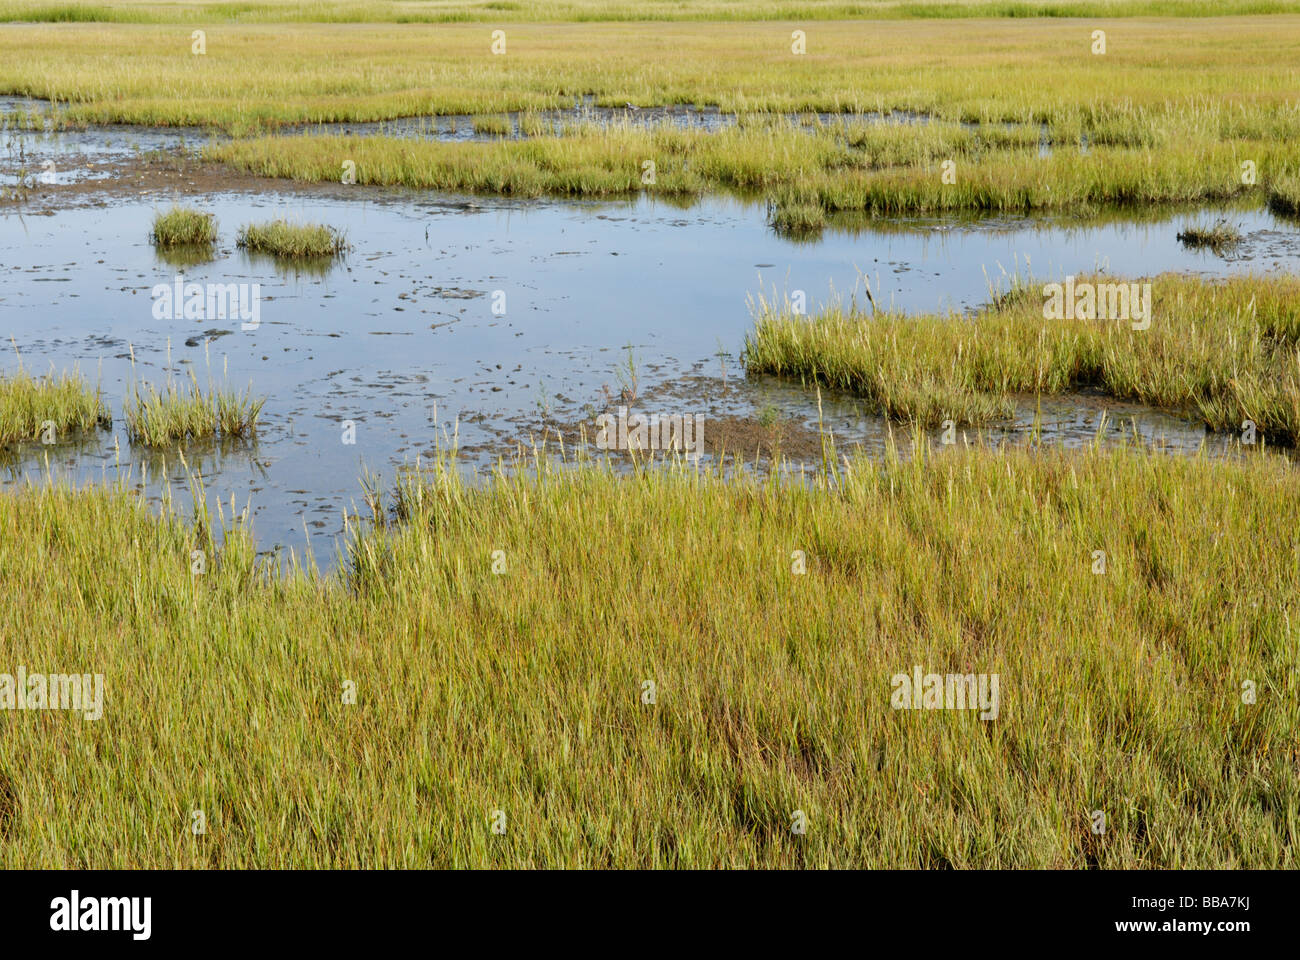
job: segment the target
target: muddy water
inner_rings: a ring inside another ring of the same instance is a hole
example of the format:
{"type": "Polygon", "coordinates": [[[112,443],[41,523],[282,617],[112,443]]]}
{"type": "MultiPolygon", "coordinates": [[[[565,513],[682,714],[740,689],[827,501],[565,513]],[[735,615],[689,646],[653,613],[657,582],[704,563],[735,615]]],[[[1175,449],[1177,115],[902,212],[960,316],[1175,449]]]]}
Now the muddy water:
{"type": "MultiPolygon", "coordinates": [[[[185,201],[217,214],[221,236],[212,261],[179,264],[160,258],[147,240],[153,212],[171,201],[162,195],[59,210],[48,217],[0,213],[0,331],[32,371],[76,367],[101,385],[114,410],[114,428],[43,447],[32,444],[5,458],[4,484],[41,475],[46,456],[55,470],[80,481],[148,471],[147,490],[156,497],[164,468],[180,504],[189,501],[179,453],[146,451],[127,441],[121,403],[132,377],[156,383],[194,373],[268,398],[256,444],[189,445],[184,463],[204,476],[210,496],[251,504],[260,547],[312,547],[324,564],[366,469],[390,483],[398,466],[432,450],[437,432],[456,429],[470,463],[489,464],[548,422],[589,422],[628,382],[619,372],[631,354],[645,410],[721,418],[777,414],[806,429],[817,420],[816,400],[797,385],[744,378],[737,355],[751,321],[746,299],[761,291],[806,291],[810,312],[834,290],[847,295],[869,280],[877,301],[914,311],[974,307],[988,298],[988,279],[1029,263],[1037,277],[1108,267],[1127,276],[1177,269],[1213,274],[1300,266],[1296,231],[1259,211],[1230,214],[1249,238],[1233,260],[1185,251],[1174,238],[1183,225],[1212,215],[1183,212],[1140,224],[1127,222],[913,220],[827,231],[818,242],[791,243],[766,227],[762,206],[716,197],[683,209],[645,198],[625,203],[515,202],[357,189],[344,195],[221,193],[185,201]],[[323,221],[345,230],[352,249],[334,264],[294,272],[234,247],[239,225],[276,216],[323,221]],[[182,274],[186,282],[260,285],[260,323],[244,330],[239,318],[156,318],[152,290],[182,274]]],[[[1040,424],[1045,439],[1077,444],[1093,438],[1102,410],[1109,410],[1111,433],[1135,428],[1150,441],[1189,451],[1207,439],[1200,426],[1180,418],[1078,397],[1043,404],[1040,424]]],[[[882,449],[889,427],[852,400],[827,397],[823,414],[840,442],[882,449]]],[[[1036,413],[1028,408],[1002,434],[1023,437],[1036,413]]],[[[0,369],[13,370],[18,360],[7,345],[0,369]]]]}

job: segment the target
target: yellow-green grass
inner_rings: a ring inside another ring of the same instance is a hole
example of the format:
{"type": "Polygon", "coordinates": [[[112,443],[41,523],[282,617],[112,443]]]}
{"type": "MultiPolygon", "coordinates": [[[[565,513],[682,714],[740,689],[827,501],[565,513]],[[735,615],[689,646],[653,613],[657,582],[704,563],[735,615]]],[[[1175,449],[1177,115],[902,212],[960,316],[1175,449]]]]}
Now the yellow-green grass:
{"type": "Polygon", "coordinates": [[[1263,204],[1265,187],[1243,180],[1242,163],[1252,161],[1269,176],[1286,172],[1293,162],[1290,145],[1284,141],[1186,144],[1183,148],[1095,147],[1085,154],[1072,150],[1057,150],[1046,156],[1023,150],[952,159],[951,168],[941,159],[883,170],[843,169],[810,170],[806,176],[791,181],[805,202],[816,202],[828,211],[858,211],[883,216],[951,211],[1023,212],[1118,205],[1215,203],[1242,198],[1263,204]]]}
{"type": "Polygon", "coordinates": [[[1220,109],[1225,120],[1250,128],[1282,123],[1294,130],[1296,111],[1291,55],[1300,42],[1300,16],[1260,16],[1198,20],[941,20],[754,23],[640,23],[512,24],[507,29],[507,53],[493,56],[489,24],[401,25],[360,24],[265,26],[204,24],[206,54],[192,55],[191,25],[70,24],[34,25],[0,30],[0,92],[67,102],[71,119],[104,122],[212,125],[243,132],[290,122],[373,121],[438,113],[482,115],[571,106],[587,95],[602,105],[712,104],[731,112],[912,110],[951,119],[1006,121],[1095,121],[1141,109],[1158,113],[1198,105],[1220,109]],[[807,54],[791,53],[791,31],[807,31],[807,54]],[[1093,29],[1107,30],[1107,53],[1091,53],[1093,29]]]}
{"type": "Polygon", "coordinates": [[[1300,8],[1294,0],[1220,0],[1212,5],[1196,0],[858,0],[801,0],[765,3],[752,0],[704,0],[687,4],[674,0],[471,0],[328,2],[305,5],[287,0],[263,0],[253,3],[134,0],[85,0],[63,3],[46,0],[8,0],[0,4],[0,19],[39,22],[204,23],[291,23],[296,22],[361,23],[482,22],[487,23],[597,21],[716,21],[1010,17],[1194,17],[1293,12],[1300,8]]]}
{"type": "Polygon", "coordinates": [[[1294,216],[1300,215],[1300,176],[1289,174],[1278,178],[1270,184],[1268,198],[1269,207],[1277,213],[1294,216]]]}
{"type": "Polygon", "coordinates": [[[195,247],[206,246],[216,242],[218,234],[217,224],[214,214],[173,205],[168,211],[155,214],[150,240],[158,247],[173,247],[178,246],[195,247]]]}
{"type": "MultiPolygon", "coordinates": [[[[909,315],[833,305],[813,318],[794,316],[788,303],[758,299],[755,326],[745,343],[746,370],[755,374],[771,374],[827,385],[866,397],[890,417],[935,426],[950,418],[957,423],[986,424],[1012,415],[1018,397],[1098,388],[1113,397],[1196,414],[1212,429],[1240,431],[1245,420],[1253,421],[1259,433],[1289,445],[1300,441],[1300,278],[1288,275],[1242,276],[1219,282],[1167,273],[1150,279],[1152,315],[1148,329],[1133,329],[1141,320],[1045,319],[1043,284],[1024,283],[974,315],[909,315]]],[[[1078,284],[1124,282],[1122,278],[1102,275],[1076,278],[1078,284]]]]}
{"type": "Polygon", "coordinates": [[[550,126],[544,118],[535,112],[531,111],[526,111],[521,114],[519,119],[520,131],[523,136],[532,137],[540,136],[550,131],[550,126]]]}
{"type": "Polygon", "coordinates": [[[20,366],[13,374],[0,373],[0,444],[53,437],[56,442],[69,433],[111,424],[111,414],[98,388],[92,389],[85,379],[77,372],[34,377],[20,366]]]}
{"type": "Polygon", "coordinates": [[[915,867],[1294,868],[1296,859],[1300,717],[1296,705],[1300,522],[1294,466],[1268,453],[1229,463],[1120,450],[1080,452],[960,449],[841,468],[839,484],[726,482],[707,472],[661,470],[621,477],[599,468],[529,470],[474,488],[450,472],[404,490],[405,524],[356,534],[342,578],[259,567],[245,526],[236,523],[221,547],[195,524],[156,515],[125,491],[26,489],[0,498],[0,671],[103,673],[103,718],[91,722],[72,712],[0,710],[1,866],[62,868],[219,867],[915,867]],[[999,714],[891,709],[892,677],[919,667],[930,673],[998,674],[999,714]],[[790,831],[795,810],[807,815],[806,835],[790,831]],[[1092,833],[1093,810],[1106,813],[1106,833],[1092,833]],[[191,833],[195,809],[206,816],[206,834],[191,833]],[[792,572],[792,553],[803,550],[807,574],[792,572]]]}
{"type": "Polygon", "coordinates": [[[265,253],[276,257],[318,259],[331,257],[346,249],[346,241],[341,233],[328,225],[309,223],[293,223],[283,219],[278,219],[267,223],[246,225],[240,229],[237,242],[240,247],[256,253],[265,253]]]}
{"type": "Polygon", "coordinates": [[[506,116],[495,115],[474,117],[472,121],[474,132],[478,134],[501,136],[507,136],[514,132],[510,118],[506,116]]]}
{"type": "Polygon", "coordinates": [[[149,383],[133,383],[123,406],[129,435],[132,440],[148,446],[156,446],[212,437],[249,438],[256,434],[257,424],[265,399],[252,397],[251,390],[241,393],[211,386],[205,393],[191,371],[188,389],[169,380],[160,390],[149,383]]]}
{"type": "MultiPolygon", "coordinates": [[[[1067,145],[1040,156],[1037,130],[1031,131],[1034,148],[1013,145],[1024,140],[1024,131],[976,131],[948,123],[883,129],[857,122],[831,124],[809,132],[781,119],[737,126],[713,133],[659,126],[569,124],[557,135],[479,143],[453,143],[385,137],[305,136],[259,138],[209,145],[203,155],[243,173],[318,182],[338,181],[345,170],[354,171],[357,183],[534,196],[545,194],[607,196],[637,193],[692,194],[712,189],[770,192],[782,207],[890,214],[966,210],[1028,211],[1126,204],[1218,202],[1239,199],[1263,205],[1270,182],[1288,175],[1296,163],[1289,141],[1280,140],[1234,141],[1192,140],[1157,146],[1097,146],[1084,153],[1067,145]],[[646,161],[656,164],[653,184],[642,179],[646,161]],[[1243,177],[1243,162],[1255,164],[1256,179],[1243,177]]],[[[1157,134],[1185,125],[1157,122],[1157,134]]]]}
{"type": "Polygon", "coordinates": [[[790,200],[776,199],[769,206],[769,223],[780,233],[795,237],[819,235],[826,225],[826,213],[820,205],[799,199],[790,200]]]}

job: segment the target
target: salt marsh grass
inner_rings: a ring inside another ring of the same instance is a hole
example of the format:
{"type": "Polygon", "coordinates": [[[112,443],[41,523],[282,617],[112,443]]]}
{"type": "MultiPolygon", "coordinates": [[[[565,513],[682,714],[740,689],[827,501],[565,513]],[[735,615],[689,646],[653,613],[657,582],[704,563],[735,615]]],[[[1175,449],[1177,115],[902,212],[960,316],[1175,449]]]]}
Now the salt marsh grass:
{"type": "Polygon", "coordinates": [[[1071,22],[1020,18],[952,21],[863,21],[856,12],[845,22],[810,26],[808,55],[791,56],[789,28],[767,23],[614,23],[515,24],[510,28],[508,59],[491,56],[481,24],[314,24],[262,26],[245,22],[211,25],[205,56],[189,55],[189,29],[171,25],[68,23],[0,31],[0,92],[61,101],[69,120],[220,127],[238,133],[272,130],[286,123],[373,121],[438,114],[487,115],[513,111],[571,108],[586,95],[599,106],[713,105],[728,113],[911,111],[953,121],[1051,123],[1097,129],[1096,144],[1108,143],[1112,130],[1131,137],[1148,135],[1130,120],[1139,111],[1156,116],[1195,105],[1239,129],[1238,137],[1296,118],[1290,55],[1300,41],[1300,16],[1122,22],[1124,43],[1103,57],[1089,54],[1087,33],[1071,22]]]}
{"type": "Polygon", "coordinates": [[[150,239],[157,247],[184,247],[197,248],[211,245],[217,240],[218,232],[215,215],[174,205],[168,211],[155,213],[150,239]]]}
{"type": "Polygon", "coordinates": [[[1239,245],[1242,239],[1239,229],[1224,218],[1212,225],[1194,224],[1179,232],[1177,239],[1187,247],[1208,249],[1216,253],[1224,253],[1239,245]]]}
{"type": "Polygon", "coordinates": [[[29,841],[0,845],[0,866],[11,867],[913,867],[1294,868],[1299,722],[1296,710],[1299,516],[1294,467],[1270,453],[1227,463],[1138,452],[919,448],[877,463],[858,459],[810,482],[725,480],[708,471],[667,466],[624,477],[597,466],[528,464],[478,485],[447,464],[428,464],[401,484],[402,522],[382,528],[354,520],[344,568],[335,578],[295,564],[277,573],[257,557],[244,524],[227,513],[224,538],[179,515],[157,516],[125,489],[31,488],[0,497],[0,657],[5,662],[95,664],[108,689],[103,720],[0,715],[9,749],[0,754],[8,831],[29,841]],[[921,663],[940,671],[1000,673],[1000,717],[890,709],[890,677],[921,663]],[[206,812],[207,835],[189,834],[191,808],[206,812]],[[1089,829],[1094,809],[1108,814],[1104,838],[1089,829]],[[806,836],[790,831],[795,810],[809,818],[806,836]],[[807,574],[792,573],[792,551],[805,552],[807,574]],[[208,555],[205,574],[193,574],[192,551],[208,555]],[[490,832],[495,810],[508,816],[505,834],[490,832]],[[1105,576],[1092,573],[1096,550],[1108,556],[1105,576]],[[1257,702],[1243,703],[1244,681],[1258,688],[1257,702]]]}
{"type": "Polygon", "coordinates": [[[509,136],[513,131],[513,126],[509,116],[481,116],[472,118],[474,133],[503,137],[509,136]]]}
{"type": "Polygon", "coordinates": [[[0,91],[62,101],[61,121],[211,126],[241,136],[276,130],[284,125],[471,114],[477,129],[502,138],[490,143],[432,143],[393,137],[292,137],[210,144],[205,155],[247,173],[335,183],[348,160],[356,165],[358,183],[523,195],[621,195],[648,188],[670,196],[715,189],[799,190],[782,204],[790,213],[857,211],[877,215],[973,210],[1020,212],[1118,204],[1214,202],[1246,196],[1287,210],[1290,194],[1281,186],[1300,127],[1288,57],[1300,39],[1300,17],[1243,17],[1213,20],[1125,21],[1123,49],[1093,57],[1072,25],[1046,20],[847,22],[814,26],[815,54],[795,57],[767,23],[581,23],[512,25],[508,69],[483,49],[481,26],[296,25],[273,28],[239,23],[215,29],[205,57],[175,56],[177,27],[147,25],[62,25],[0,35],[0,91]],[[553,137],[537,112],[587,105],[716,107],[737,116],[733,129],[716,132],[568,123],[553,137]],[[640,170],[647,159],[657,164],[655,183],[642,184],[640,170]],[[1240,174],[1246,162],[1257,165],[1261,186],[1240,174]],[[507,139],[517,118],[525,142],[507,139]],[[80,63],[95,56],[95,82],[80,63]],[[1251,77],[1249,95],[1238,93],[1243,74],[1251,77]],[[890,51],[863,60],[862,50],[890,51]]]}
{"type": "Polygon", "coordinates": [[[20,366],[13,374],[0,373],[0,445],[40,439],[44,436],[52,436],[56,441],[68,433],[108,425],[112,417],[98,389],[93,389],[79,373],[50,374],[43,377],[34,377],[20,366]]]}
{"type": "Polygon", "coordinates": [[[788,199],[783,197],[769,201],[768,222],[779,233],[796,238],[819,236],[826,225],[827,218],[825,210],[819,205],[797,197],[788,199]]]}
{"type": "Polygon", "coordinates": [[[344,237],[339,231],[327,225],[310,223],[296,224],[282,218],[262,224],[247,224],[239,230],[237,245],[252,252],[268,254],[276,257],[315,260],[332,257],[344,251],[347,245],[344,237]]]}
{"type": "Polygon", "coordinates": [[[540,136],[550,131],[550,126],[544,118],[535,112],[527,110],[520,115],[519,125],[521,134],[526,137],[535,137],[540,136]]]}
{"type": "Polygon", "coordinates": [[[254,398],[251,389],[242,394],[209,384],[207,391],[200,386],[195,375],[190,370],[188,386],[178,384],[170,378],[162,388],[136,381],[130,385],[124,409],[130,439],[148,446],[159,446],[213,437],[232,438],[250,438],[255,434],[264,399],[254,398]]]}
{"type": "Polygon", "coordinates": [[[1300,215],[1300,177],[1293,174],[1288,174],[1277,178],[1269,187],[1268,201],[1270,209],[1278,213],[1291,216],[1300,215]]]}
{"type": "Polygon", "coordinates": [[[558,134],[483,143],[415,142],[402,138],[327,136],[267,137],[210,145],[203,154],[242,173],[323,182],[336,181],[345,161],[354,163],[358,183],[515,195],[611,196],[645,192],[685,196],[715,189],[767,193],[787,215],[801,221],[843,211],[887,215],[957,211],[1022,212],[1240,200],[1264,204],[1265,188],[1241,179],[1241,160],[1247,156],[1268,174],[1291,163],[1286,141],[1187,141],[1175,147],[1096,146],[1084,155],[1074,145],[1043,154],[1017,145],[1021,137],[1001,137],[949,123],[893,127],[885,134],[865,122],[842,121],[809,132],[780,117],[760,125],[732,127],[715,132],[629,124],[566,124],[558,134]],[[657,169],[654,183],[642,182],[642,162],[653,157],[657,169]],[[944,162],[954,163],[955,181],[944,182],[944,162]]]}
{"type": "Polygon", "coordinates": [[[806,198],[830,211],[860,211],[882,216],[953,211],[1028,212],[1051,210],[1084,210],[1102,207],[1223,202],[1245,197],[1263,203],[1262,188],[1241,181],[1240,160],[1247,148],[1272,170],[1286,161],[1284,144],[1205,143],[1182,150],[1121,147],[1094,148],[1085,155],[1073,150],[1059,150],[1044,158],[1032,151],[1011,151],[954,161],[954,182],[944,182],[942,162],[879,170],[847,169],[812,170],[805,178],[794,181],[806,198]]]}
{"type": "Polygon", "coordinates": [[[52,3],[47,0],[5,0],[0,6],[2,20],[61,23],[97,22],[120,23],[389,23],[511,23],[631,21],[733,21],[1034,17],[1195,17],[1298,12],[1300,5],[1292,0],[1224,0],[1209,7],[1198,0],[905,0],[870,0],[848,3],[841,0],[799,0],[777,3],[707,0],[687,5],[675,0],[565,0],[557,3],[538,0],[455,0],[419,7],[397,0],[367,0],[303,5],[282,0],[232,4],[145,0],[85,0],[75,3],[52,3]]]}
{"type": "MultiPolygon", "coordinates": [[[[1280,275],[1242,276],[1219,282],[1171,274],[1150,278],[1152,301],[1150,328],[1136,329],[1128,320],[1045,319],[1042,286],[1027,282],[970,317],[957,314],[914,315],[859,310],[856,304],[835,304],[812,318],[795,316],[785,301],[760,297],[754,302],[755,328],[745,341],[746,370],[829,385],[867,398],[889,417],[936,427],[948,418],[960,423],[986,424],[1010,417],[1019,396],[1062,393],[1097,387],[1113,397],[1198,415],[1211,429],[1237,431],[1250,419],[1261,434],[1292,445],[1300,441],[1300,278],[1280,275]]],[[[1078,279],[1106,284],[1118,278],[1098,276],[1078,279]]]]}
{"type": "MultiPolygon", "coordinates": [[[[259,556],[247,511],[211,502],[192,476],[193,513],[147,505],[128,478],[77,491],[53,478],[0,491],[0,664],[88,665],[106,677],[103,719],[0,710],[0,868],[1228,868],[1294,868],[1300,791],[1299,514],[1295,463],[1260,444],[1223,459],[1166,456],[1138,447],[932,446],[918,430],[909,448],[841,457],[827,436],[819,469],[753,474],[662,460],[620,471],[582,448],[555,459],[545,448],[479,477],[446,452],[361,484],[369,519],[346,511],[333,574],[306,558],[259,556]],[[891,678],[915,666],[1002,678],[999,716],[892,710],[891,678]],[[188,830],[197,807],[208,832],[188,830]]],[[[774,229],[806,237],[841,219],[968,211],[1020,213],[1232,201],[1300,213],[1294,59],[1300,16],[1215,17],[1196,0],[796,0],[776,5],[724,0],[447,0],[438,4],[0,0],[0,20],[42,21],[0,31],[0,93],[59,101],[8,116],[14,132],[110,122],[199,126],[244,139],[211,141],[201,156],[240,173],[336,184],[349,163],[358,183],[533,197],[656,194],[679,201],[715,189],[767,200],[774,229]],[[493,141],[448,143],[395,136],[273,135],[288,125],[464,115],[493,141]],[[736,121],[715,131],[627,122],[591,123],[587,106],[724,110],[736,121]],[[507,23],[509,55],[492,56],[485,21],[507,23]],[[1087,47],[1096,24],[1116,40],[1104,57],[1087,47]],[[808,32],[808,54],[792,53],[789,24],[790,19],[808,32]],[[191,24],[206,29],[206,53],[190,54],[191,24]]],[[[1222,280],[1153,276],[1150,323],[1048,318],[1040,285],[1020,278],[974,314],[909,315],[843,301],[807,318],[777,299],[756,299],[745,368],[858,394],[895,421],[994,424],[1026,397],[1095,389],[1294,446],[1300,439],[1300,278],[1272,274],[1222,280]]],[[[196,439],[255,437],[265,401],[188,375],[156,386],[131,379],[124,405],[127,435],[157,456],[196,439]]],[[[77,374],[35,379],[0,375],[0,444],[109,422],[107,407],[77,374]]],[[[324,270],[347,246],[333,227],[280,220],[242,227],[238,246],[295,272],[324,270]]],[[[211,215],[177,208],[157,216],[152,237],[168,263],[217,238],[211,215]]],[[[1222,0],[1213,13],[1300,12],[1283,0],[1222,0]]],[[[619,396],[637,398],[638,369],[630,346],[619,396]]],[[[757,423],[780,428],[772,405],[757,423]]]]}

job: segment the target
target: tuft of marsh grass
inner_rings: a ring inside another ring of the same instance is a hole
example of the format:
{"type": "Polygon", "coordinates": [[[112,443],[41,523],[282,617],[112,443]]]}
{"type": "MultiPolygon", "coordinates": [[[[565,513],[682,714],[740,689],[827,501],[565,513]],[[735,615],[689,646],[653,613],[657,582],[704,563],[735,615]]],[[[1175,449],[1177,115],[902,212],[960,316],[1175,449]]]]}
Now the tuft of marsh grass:
{"type": "Polygon", "coordinates": [[[323,224],[294,224],[282,218],[262,224],[248,224],[240,229],[237,240],[238,246],[253,252],[269,254],[276,257],[297,258],[328,258],[343,252],[347,246],[344,236],[334,228],[323,224]]]}
{"type": "MultiPolygon", "coordinates": [[[[973,315],[866,312],[840,302],[811,317],[794,316],[789,303],[760,297],[754,302],[755,326],[745,339],[746,370],[825,384],[867,398],[889,417],[937,426],[947,419],[977,425],[1011,417],[1017,396],[1099,389],[1114,397],[1199,416],[1210,429],[1236,431],[1249,419],[1263,435],[1293,446],[1300,440],[1300,278],[1288,275],[1244,276],[1218,281],[1167,273],[1150,279],[1152,315],[1148,329],[1135,329],[1129,320],[1045,319],[1042,286],[1026,283],[973,315]]],[[[1077,278],[1080,283],[1121,283],[1119,278],[1103,275],[1077,278]]]]}
{"type": "Polygon", "coordinates": [[[818,204],[795,196],[785,196],[769,202],[768,211],[768,222],[778,233],[795,238],[810,238],[819,236],[826,225],[827,217],[825,210],[818,204]]]}
{"type": "Polygon", "coordinates": [[[111,414],[98,388],[92,390],[79,373],[50,374],[44,377],[33,377],[21,367],[13,374],[0,374],[0,445],[41,438],[50,423],[56,441],[66,433],[111,424],[111,414]]]}
{"type": "Polygon", "coordinates": [[[550,131],[550,124],[541,116],[533,111],[525,111],[520,115],[519,122],[520,133],[526,137],[535,137],[543,135],[550,131]]]}
{"type": "Polygon", "coordinates": [[[174,206],[167,211],[155,213],[150,239],[152,243],[161,248],[176,247],[187,247],[194,248],[210,245],[216,241],[218,234],[216,220],[213,214],[179,206],[174,206]]]}
{"type": "Polygon", "coordinates": [[[506,137],[511,135],[513,131],[511,119],[507,116],[477,116],[472,118],[473,131],[478,134],[506,137]]]}
{"type": "Polygon", "coordinates": [[[1296,623],[1300,621],[1300,508],[1293,465],[1271,453],[1219,462],[1136,451],[957,448],[850,461],[812,479],[725,479],[711,471],[665,465],[629,477],[592,464],[528,463],[475,483],[447,463],[417,464],[397,486],[401,522],[376,527],[350,520],[346,564],[337,576],[259,560],[239,516],[221,515],[224,538],[178,512],[158,516],[124,487],[85,491],[35,484],[0,497],[0,662],[105,674],[104,718],[8,712],[0,763],[9,832],[41,842],[0,845],[0,867],[211,868],[506,867],[1295,868],[1294,812],[1299,804],[1296,623]],[[999,717],[982,721],[969,710],[893,710],[891,678],[916,666],[938,673],[999,675],[999,717]],[[205,809],[207,835],[187,834],[189,803],[205,809]],[[812,827],[803,837],[790,833],[791,811],[804,809],[812,827]],[[1091,833],[1089,810],[1107,810],[1105,838],[1091,833]],[[490,833],[492,810],[508,814],[508,833],[490,833]],[[1258,702],[1242,703],[1242,678],[1256,681],[1258,702]],[[807,574],[792,574],[791,551],[805,552],[807,574]],[[192,574],[192,551],[207,555],[207,573],[192,574]],[[67,776],[32,778],[30,769],[66,769],[67,776]],[[1106,575],[1092,573],[1096,550],[1106,552],[1106,575]],[[66,762],[76,756],[118,758],[115,763],[66,762]]]}
{"type": "Polygon", "coordinates": [[[160,389],[148,383],[132,382],[123,408],[130,438],[149,447],[211,437],[248,438],[255,434],[264,399],[252,397],[251,389],[243,394],[211,386],[205,393],[194,374],[190,371],[188,389],[170,380],[160,389]]]}
{"type": "Polygon", "coordinates": [[[1177,234],[1178,241],[1191,249],[1206,248],[1217,254],[1225,252],[1240,244],[1242,237],[1239,229],[1221,218],[1213,225],[1192,225],[1177,234]]]}

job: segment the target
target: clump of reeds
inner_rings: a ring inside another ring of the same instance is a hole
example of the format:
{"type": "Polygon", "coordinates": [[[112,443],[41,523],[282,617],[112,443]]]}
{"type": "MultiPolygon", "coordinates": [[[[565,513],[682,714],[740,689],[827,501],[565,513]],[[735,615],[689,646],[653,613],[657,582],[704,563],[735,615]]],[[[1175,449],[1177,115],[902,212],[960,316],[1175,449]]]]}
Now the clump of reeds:
{"type": "Polygon", "coordinates": [[[543,117],[534,111],[527,111],[520,116],[519,125],[521,134],[526,137],[534,137],[541,136],[549,132],[550,126],[543,117]]]}
{"type": "Polygon", "coordinates": [[[1238,228],[1222,218],[1212,225],[1193,224],[1177,234],[1177,239],[1187,247],[1195,249],[1208,249],[1217,254],[1230,250],[1241,243],[1242,236],[1238,228]]]}
{"type": "Polygon", "coordinates": [[[472,119],[474,132],[478,134],[505,137],[510,135],[514,131],[509,116],[489,115],[487,116],[477,116],[472,119]]]}
{"type": "Polygon", "coordinates": [[[218,234],[216,218],[213,214],[179,206],[174,206],[167,211],[155,213],[150,239],[153,244],[161,248],[190,246],[194,247],[210,245],[216,241],[218,234]]]}
{"type": "Polygon", "coordinates": [[[79,373],[50,374],[44,377],[33,377],[21,367],[13,374],[0,374],[0,444],[37,439],[51,431],[56,440],[66,432],[111,424],[111,414],[98,388],[92,389],[79,373]]]}
{"type": "Polygon", "coordinates": [[[133,380],[124,404],[124,412],[130,438],[149,447],[184,441],[211,438],[248,438],[254,435],[265,398],[253,398],[251,389],[241,393],[210,384],[205,392],[191,369],[188,386],[180,386],[171,378],[160,388],[133,380]]]}
{"type": "Polygon", "coordinates": [[[819,236],[826,225],[827,217],[826,211],[817,200],[794,192],[786,192],[770,199],[768,203],[768,222],[777,233],[794,238],[807,238],[819,236]]]}
{"type": "Polygon", "coordinates": [[[344,235],[333,227],[314,223],[296,224],[284,219],[277,219],[267,223],[246,225],[240,229],[237,241],[239,247],[254,252],[266,253],[276,257],[299,258],[318,258],[335,256],[348,248],[344,235]]]}

